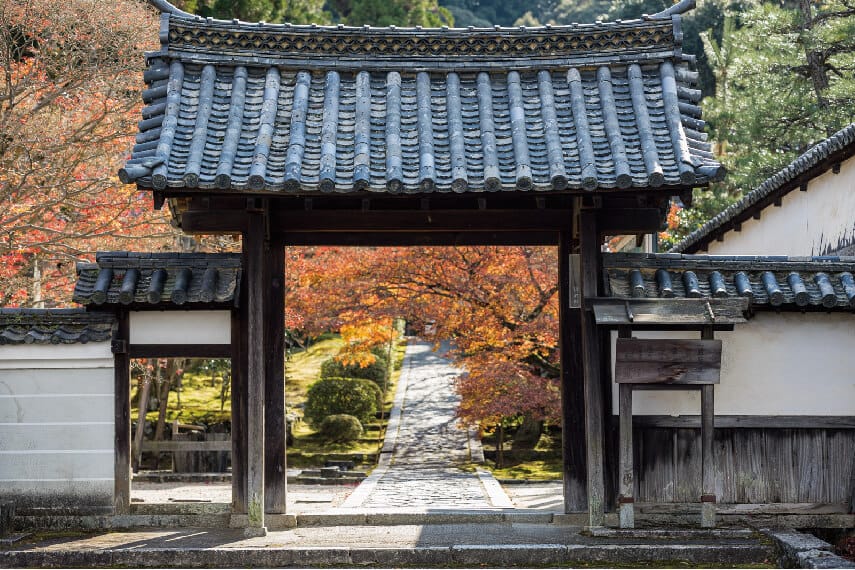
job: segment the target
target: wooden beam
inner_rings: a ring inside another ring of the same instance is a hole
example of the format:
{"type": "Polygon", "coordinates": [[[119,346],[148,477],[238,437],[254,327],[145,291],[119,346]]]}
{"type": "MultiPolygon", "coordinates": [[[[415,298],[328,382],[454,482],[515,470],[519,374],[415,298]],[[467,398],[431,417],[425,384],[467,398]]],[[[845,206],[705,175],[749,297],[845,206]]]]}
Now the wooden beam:
{"type": "Polygon", "coordinates": [[[287,477],[286,468],[285,380],[284,371],[285,336],[284,332],[285,302],[284,282],[285,274],[285,245],[280,241],[272,241],[266,256],[264,281],[266,293],[264,331],[266,373],[265,381],[265,513],[276,514],[284,514],[286,510],[287,477]]]}
{"type": "Polygon", "coordinates": [[[580,342],[581,320],[581,298],[574,299],[571,290],[571,271],[572,233],[569,229],[559,234],[559,333],[561,376],[563,487],[564,513],[582,512],[587,510],[587,491],[586,443],[584,422],[578,421],[585,415],[584,382],[582,347],[580,342]]]}
{"type": "Polygon", "coordinates": [[[606,210],[598,210],[596,216],[599,235],[618,235],[642,233],[654,233],[659,231],[664,221],[664,213],[657,208],[625,208],[615,209],[611,208],[606,210]]]}
{"type": "Polygon", "coordinates": [[[560,230],[570,221],[570,210],[561,209],[543,210],[487,210],[483,211],[467,210],[391,210],[383,211],[321,210],[315,209],[310,212],[286,210],[274,211],[271,215],[271,229],[272,233],[293,232],[326,232],[383,231],[387,232],[442,231],[529,231],[560,230]]]}
{"type": "Polygon", "coordinates": [[[749,300],[743,297],[737,298],[698,299],[671,298],[629,299],[609,298],[587,299],[588,303],[593,307],[597,325],[613,328],[625,325],[637,328],[648,326],[670,327],[677,326],[690,326],[697,330],[697,325],[730,325],[747,321],[744,315],[749,306],[749,300]]]}
{"type": "MultiPolygon", "coordinates": [[[[307,210],[304,202],[299,210],[277,210],[271,213],[271,229],[272,233],[339,232],[464,232],[559,231],[570,222],[572,210],[551,208],[522,210],[518,209],[400,210],[355,209],[351,210],[323,210],[313,207],[307,210]]],[[[661,209],[648,207],[633,208],[612,208],[598,212],[600,232],[614,235],[657,232],[660,228],[664,218],[661,209]]],[[[188,233],[240,232],[246,228],[246,212],[239,209],[192,209],[181,214],[181,228],[188,233]]],[[[479,206],[487,205],[479,202],[479,206]]]]}
{"type": "MultiPolygon", "coordinates": [[[[247,387],[248,365],[247,356],[248,348],[247,343],[248,329],[247,288],[243,283],[240,288],[240,309],[232,312],[231,335],[232,333],[231,390],[232,487],[232,513],[237,514],[247,514],[247,387]]],[[[241,264],[245,267],[245,255],[241,264]]],[[[244,283],[247,277],[243,277],[244,283]]]]}
{"type": "MultiPolygon", "coordinates": [[[[587,442],[587,481],[589,526],[594,527],[604,526],[604,440],[603,425],[604,415],[599,356],[599,341],[595,318],[592,309],[585,307],[582,312],[581,332],[583,351],[586,438],[587,442]]],[[[598,279],[601,242],[597,224],[596,212],[585,209],[580,211],[580,245],[583,298],[598,296],[598,279]]]]}
{"type": "Polygon", "coordinates": [[[195,344],[176,345],[170,344],[158,344],[154,345],[130,344],[128,351],[131,358],[174,358],[178,357],[195,358],[231,358],[232,354],[231,345],[195,344]]]}
{"type": "Polygon", "coordinates": [[[265,381],[266,371],[264,326],[267,294],[265,290],[264,271],[266,252],[265,213],[248,209],[247,228],[243,235],[244,267],[245,282],[248,293],[247,305],[248,313],[247,343],[248,348],[247,407],[247,505],[248,525],[245,531],[248,536],[266,535],[265,518],[265,381]]]}
{"type": "MultiPolygon", "coordinates": [[[[855,430],[855,416],[811,416],[715,415],[715,427],[721,429],[825,429],[838,430],[855,430]]],[[[634,428],[639,429],[654,428],[701,429],[701,419],[699,415],[681,415],[677,416],[663,415],[644,415],[634,417],[634,428]]]]}
{"type": "Polygon", "coordinates": [[[558,231],[524,231],[492,232],[484,231],[462,232],[371,232],[367,231],[351,232],[295,232],[287,231],[279,235],[287,246],[370,246],[374,247],[387,246],[463,246],[486,245],[507,246],[518,245],[541,246],[553,246],[558,244],[558,231]]]}
{"type": "Polygon", "coordinates": [[[230,452],[232,451],[231,441],[226,440],[195,441],[143,441],[140,449],[144,452],[203,452],[207,451],[230,452]]]}
{"type": "Polygon", "coordinates": [[[239,209],[231,210],[197,210],[184,212],[180,216],[180,227],[187,234],[228,233],[234,233],[245,232],[247,225],[247,212],[239,209]]]}
{"type": "MultiPolygon", "coordinates": [[[[129,513],[130,497],[131,455],[130,387],[130,354],[125,350],[114,354],[114,388],[115,392],[114,417],[114,495],[113,500],[114,514],[125,514],[129,513]]],[[[121,311],[118,316],[118,328],[115,340],[117,344],[127,346],[130,328],[128,315],[127,311],[121,311]]]]}

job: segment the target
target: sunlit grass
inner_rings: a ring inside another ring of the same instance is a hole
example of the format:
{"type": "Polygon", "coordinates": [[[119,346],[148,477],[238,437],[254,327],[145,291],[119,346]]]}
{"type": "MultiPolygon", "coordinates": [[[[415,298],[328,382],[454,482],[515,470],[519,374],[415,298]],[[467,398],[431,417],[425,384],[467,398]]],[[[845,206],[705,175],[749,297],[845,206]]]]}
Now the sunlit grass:
{"type": "Polygon", "coordinates": [[[312,344],[305,350],[292,353],[286,362],[286,380],[285,384],[286,404],[290,412],[296,410],[300,405],[305,403],[309,386],[319,379],[321,363],[337,354],[343,345],[341,338],[337,335],[331,335],[312,344]]]}
{"type": "MultiPolygon", "coordinates": [[[[230,421],[231,413],[231,389],[226,392],[225,399],[221,401],[221,393],[223,385],[223,379],[221,375],[217,374],[213,377],[209,374],[202,372],[197,373],[187,372],[182,376],[180,392],[174,390],[169,394],[166,417],[167,424],[176,420],[185,424],[216,424],[230,421]]],[[[137,391],[138,387],[135,382],[131,399],[134,405],[131,411],[132,422],[138,419],[138,400],[137,391]]],[[[158,417],[158,411],[154,410],[147,413],[146,422],[156,422],[158,417]]],[[[152,401],[156,396],[156,387],[153,380],[149,397],[152,401]]]]}
{"type": "MultiPolygon", "coordinates": [[[[225,399],[221,401],[223,378],[219,373],[214,376],[204,372],[186,372],[182,378],[180,395],[174,389],[169,395],[166,418],[167,423],[178,421],[183,424],[214,424],[231,422],[231,390],[226,391],[225,399]]],[[[363,437],[356,441],[345,443],[332,443],[322,440],[308,424],[298,419],[291,424],[295,444],[288,448],[289,464],[295,467],[323,463],[324,459],[334,454],[376,456],[382,446],[387,421],[385,417],[364,426],[365,430],[363,437]]],[[[341,338],[336,335],[327,335],[303,350],[291,354],[286,363],[286,410],[293,417],[302,418],[302,408],[305,403],[309,387],[319,379],[321,364],[338,353],[343,344],[341,338]]],[[[406,347],[406,340],[401,340],[393,346],[392,354],[393,370],[383,406],[386,417],[391,409],[406,347]]],[[[154,410],[147,414],[146,419],[152,426],[157,421],[158,411],[154,410]]],[[[136,406],[138,385],[134,381],[132,401],[136,406]]],[[[137,421],[138,408],[132,407],[132,420],[137,421]]],[[[152,384],[150,398],[156,398],[156,386],[152,384]]]]}
{"type": "Polygon", "coordinates": [[[560,458],[550,458],[550,459],[526,461],[515,465],[502,468],[491,467],[491,471],[496,478],[503,479],[551,480],[562,478],[562,462],[560,458]]]}

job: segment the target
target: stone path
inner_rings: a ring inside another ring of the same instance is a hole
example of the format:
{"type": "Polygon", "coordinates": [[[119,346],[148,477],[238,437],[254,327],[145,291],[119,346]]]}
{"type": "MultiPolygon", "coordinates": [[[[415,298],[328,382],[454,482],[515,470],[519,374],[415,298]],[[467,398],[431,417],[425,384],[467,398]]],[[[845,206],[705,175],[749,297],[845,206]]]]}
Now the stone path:
{"type": "Polygon", "coordinates": [[[450,509],[472,509],[509,508],[513,506],[492,475],[485,471],[467,472],[458,467],[471,460],[470,445],[480,446],[479,442],[470,440],[467,430],[458,427],[455,413],[459,399],[453,388],[453,380],[460,372],[442,355],[447,346],[434,353],[430,342],[415,341],[408,346],[396,398],[396,408],[392,413],[380,464],[371,477],[365,480],[342,506],[346,508],[374,509],[427,508],[450,509]]]}

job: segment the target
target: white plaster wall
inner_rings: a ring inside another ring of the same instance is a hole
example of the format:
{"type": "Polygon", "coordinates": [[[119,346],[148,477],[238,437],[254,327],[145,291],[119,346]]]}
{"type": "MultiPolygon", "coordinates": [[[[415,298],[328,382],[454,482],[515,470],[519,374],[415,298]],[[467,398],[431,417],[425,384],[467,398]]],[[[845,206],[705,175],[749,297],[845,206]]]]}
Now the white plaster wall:
{"type": "MultiPolygon", "coordinates": [[[[715,333],[723,342],[721,383],[715,387],[715,413],[719,415],[780,415],[855,416],[855,315],[816,313],[760,313],[747,323],[736,326],[735,331],[715,333]]],[[[696,415],[700,413],[700,392],[676,391],[635,391],[633,395],[633,413],[641,415],[696,415]]],[[[699,338],[699,332],[639,332],[633,334],[639,338],[699,338]]],[[[613,383],[613,413],[618,414],[617,385],[613,383]]],[[[613,355],[616,335],[612,334],[613,355]]]]}
{"type": "Polygon", "coordinates": [[[72,508],[78,506],[108,506],[112,504],[114,469],[114,374],[109,342],[69,345],[0,345],[0,498],[13,501],[22,507],[31,506],[72,508]]]}
{"type": "Polygon", "coordinates": [[[230,311],[221,311],[142,311],[130,313],[130,343],[137,344],[231,344],[231,318],[230,311]]]}
{"type": "Polygon", "coordinates": [[[741,232],[731,231],[724,233],[724,241],[714,241],[709,244],[707,252],[713,255],[786,255],[795,256],[822,255],[838,249],[840,243],[847,244],[855,243],[855,156],[842,163],[840,172],[836,175],[830,170],[809,182],[807,191],[793,190],[783,197],[781,207],[769,206],[763,209],[760,220],[749,219],[742,223],[741,232]]]}

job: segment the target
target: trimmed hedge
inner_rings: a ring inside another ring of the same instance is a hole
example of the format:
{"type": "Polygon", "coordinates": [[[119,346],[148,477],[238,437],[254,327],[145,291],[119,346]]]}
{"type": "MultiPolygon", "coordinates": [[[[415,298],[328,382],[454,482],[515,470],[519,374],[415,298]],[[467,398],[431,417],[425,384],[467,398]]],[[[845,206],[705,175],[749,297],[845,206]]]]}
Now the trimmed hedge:
{"type": "Polygon", "coordinates": [[[318,433],[323,439],[333,442],[345,442],[354,441],[360,438],[363,433],[363,428],[361,423],[358,418],[348,414],[333,414],[324,418],[319,427],[318,433]]]}
{"type": "Polygon", "coordinates": [[[310,386],[304,412],[304,418],[313,426],[320,426],[326,416],[337,414],[347,414],[355,417],[363,423],[368,422],[375,418],[375,414],[380,410],[382,402],[382,394],[380,388],[373,382],[367,379],[338,377],[321,379],[310,386]]]}
{"type": "Polygon", "coordinates": [[[387,360],[377,357],[373,363],[365,367],[361,367],[357,364],[345,365],[334,358],[330,358],[322,363],[320,375],[322,379],[338,377],[355,378],[367,379],[373,381],[376,385],[382,389],[386,378],[388,367],[387,360]]]}

